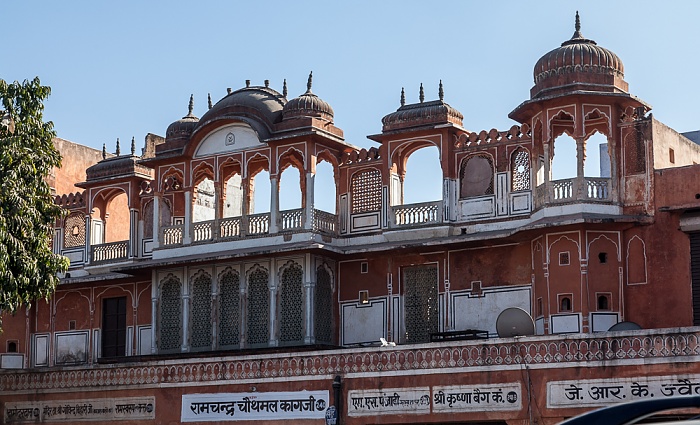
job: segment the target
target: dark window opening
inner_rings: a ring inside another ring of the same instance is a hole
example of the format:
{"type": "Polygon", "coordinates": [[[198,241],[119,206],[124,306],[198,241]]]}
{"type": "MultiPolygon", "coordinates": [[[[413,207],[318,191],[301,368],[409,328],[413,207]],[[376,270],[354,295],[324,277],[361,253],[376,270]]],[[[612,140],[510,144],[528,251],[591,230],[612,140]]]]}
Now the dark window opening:
{"type": "Polygon", "coordinates": [[[543,314],[543,305],[542,298],[538,298],[537,301],[537,316],[542,316],[543,314]]]}
{"type": "Polygon", "coordinates": [[[597,302],[598,310],[609,310],[609,297],[606,295],[599,295],[597,299],[597,302]]]}
{"type": "Polygon", "coordinates": [[[361,262],[361,273],[368,273],[368,262],[361,262]]]}
{"type": "Polygon", "coordinates": [[[103,304],[102,339],[102,349],[101,353],[102,357],[109,357],[124,356],[126,352],[126,297],[118,297],[104,299],[103,304]]]}
{"type": "Polygon", "coordinates": [[[17,353],[18,351],[18,345],[17,341],[8,341],[7,346],[7,352],[10,353],[17,353]]]}
{"type": "Polygon", "coordinates": [[[560,301],[560,311],[563,312],[568,312],[572,310],[571,303],[571,299],[568,297],[562,297],[560,301]]]}
{"type": "Polygon", "coordinates": [[[559,265],[569,265],[570,263],[570,256],[568,250],[567,252],[563,252],[559,253],[559,265]]]}
{"type": "Polygon", "coordinates": [[[69,330],[75,330],[76,328],[76,321],[74,320],[70,320],[69,323],[69,330]]]}
{"type": "Polygon", "coordinates": [[[600,263],[603,264],[607,263],[608,257],[607,253],[603,252],[602,252],[598,254],[598,258],[600,263]]]}

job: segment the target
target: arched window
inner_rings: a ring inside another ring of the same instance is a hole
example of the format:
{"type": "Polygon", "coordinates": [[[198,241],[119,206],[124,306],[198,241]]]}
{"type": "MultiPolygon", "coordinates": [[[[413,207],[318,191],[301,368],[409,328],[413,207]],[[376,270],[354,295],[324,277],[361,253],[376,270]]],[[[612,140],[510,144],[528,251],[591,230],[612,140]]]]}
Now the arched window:
{"type": "Polygon", "coordinates": [[[600,311],[605,311],[610,309],[609,302],[609,297],[606,295],[599,295],[597,298],[597,309],[600,311]]]}
{"type": "Polygon", "coordinates": [[[530,157],[528,151],[524,149],[520,148],[511,153],[511,190],[515,192],[516,191],[528,190],[531,188],[530,157]]]}
{"type": "Polygon", "coordinates": [[[192,278],[191,289],[190,331],[191,329],[190,343],[190,347],[194,350],[211,349],[212,341],[211,293],[212,283],[211,275],[201,270],[192,278]]]}
{"type": "Polygon", "coordinates": [[[406,162],[405,171],[405,175],[403,183],[403,203],[406,204],[429,202],[442,199],[443,172],[440,163],[440,155],[437,146],[429,146],[418,150],[410,154],[406,162]]]}
{"type": "Polygon", "coordinates": [[[352,199],[351,210],[353,214],[367,212],[373,212],[381,210],[381,190],[382,184],[380,171],[376,169],[372,169],[359,172],[353,175],[351,182],[352,199]]]}
{"type": "Polygon", "coordinates": [[[64,248],[76,247],[85,245],[86,238],[85,233],[85,221],[84,214],[77,212],[73,212],[65,219],[64,232],[64,248]]]}
{"type": "Polygon", "coordinates": [[[315,324],[314,329],[316,341],[324,343],[332,343],[333,329],[332,280],[331,275],[325,267],[321,266],[317,270],[314,303],[315,324]]]}
{"type": "Polygon", "coordinates": [[[324,160],[320,160],[316,167],[316,170],[314,182],[314,208],[320,210],[336,214],[336,209],[337,191],[334,171],[333,166],[330,162],[324,160]]]}
{"type": "Polygon", "coordinates": [[[269,291],[268,286],[269,276],[267,271],[258,266],[248,275],[248,283],[247,342],[250,345],[267,345],[269,341],[269,291]]]}
{"type": "Polygon", "coordinates": [[[219,277],[220,290],[219,305],[219,317],[218,321],[219,327],[219,347],[222,348],[239,346],[240,342],[240,277],[237,272],[228,268],[219,277]]]}
{"type": "Polygon", "coordinates": [[[302,342],[304,337],[304,331],[303,322],[304,318],[303,305],[304,292],[303,287],[303,272],[302,267],[298,264],[294,263],[284,269],[281,276],[281,283],[279,300],[280,306],[280,333],[279,338],[281,343],[302,342]]]}
{"type": "Polygon", "coordinates": [[[463,161],[460,176],[460,199],[494,194],[494,169],[492,161],[490,157],[485,155],[475,155],[463,161]]]}
{"type": "Polygon", "coordinates": [[[198,222],[212,220],[215,218],[215,192],[214,183],[210,178],[205,178],[196,185],[196,199],[193,208],[193,222],[198,222]]]}
{"type": "Polygon", "coordinates": [[[182,342],[182,311],[181,284],[178,278],[171,274],[161,281],[160,318],[160,332],[159,347],[161,352],[176,351],[180,350],[182,342]]]}
{"type": "Polygon", "coordinates": [[[560,312],[568,312],[572,311],[571,298],[567,296],[565,296],[560,298],[560,312]]]}

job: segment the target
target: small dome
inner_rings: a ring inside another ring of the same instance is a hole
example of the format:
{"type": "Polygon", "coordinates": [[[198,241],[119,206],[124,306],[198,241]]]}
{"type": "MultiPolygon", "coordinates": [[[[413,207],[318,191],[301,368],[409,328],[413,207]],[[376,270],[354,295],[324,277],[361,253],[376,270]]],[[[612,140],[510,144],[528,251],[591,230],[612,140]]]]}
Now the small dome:
{"type": "Polygon", "coordinates": [[[627,91],[627,84],[624,80],[624,66],[619,57],[611,51],[597,45],[595,41],[584,38],[580,31],[580,19],[577,11],[575,31],[571,39],[561,44],[561,46],[547,53],[538,60],[533,71],[535,85],[531,93],[532,97],[537,97],[543,92],[548,92],[556,88],[573,85],[579,85],[581,89],[600,91],[627,91]]]}
{"type": "Polygon", "coordinates": [[[298,97],[291,100],[283,107],[283,119],[299,117],[310,117],[322,119],[332,122],[334,114],[332,107],[326,102],[311,92],[312,78],[311,72],[307,84],[307,91],[298,97]]]}
{"type": "Polygon", "coordinates": [[[230,93],[219,101],[205,113],[199,122],[199,127],[204,126],[213,121],[220,119],[243,118],[251,118],[255,121],[262,122],[267,128],[269,132],[273,125],[281,120],[282,110],[286,102],[286,97],[275,90],[266,86],[248,86],[230,93]]]}
{"type": "Polygon", "coordinates": [[[196,127],[200,119],[193,115],[193,95],[190,96],[189,109],[188,115],[170,124],[166,131],[166,141],[169,141],[179,139],[188,139],[196,127]]]}
{"type": "Polygon", "coordinates": [[[456,109],[443,101],[444,95],[442,85],[440,81],[439,94],[439,100],[424,102],[424,95],[422,83],[420,87],[420,103],[405,105],[405,93],[403,89],[401,95],[401,107],[394,112],[389,114],[382,118],[383,131],[388,131],[418,126],[439,124],[450,122],[462,126],[463,124],[463,114],[456,109]]]}

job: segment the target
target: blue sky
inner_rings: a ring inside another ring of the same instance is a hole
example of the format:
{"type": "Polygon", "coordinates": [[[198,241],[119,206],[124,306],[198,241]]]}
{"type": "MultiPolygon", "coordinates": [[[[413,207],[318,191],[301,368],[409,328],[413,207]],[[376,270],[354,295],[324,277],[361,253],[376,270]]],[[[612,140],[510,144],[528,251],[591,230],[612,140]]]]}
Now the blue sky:
{"type": "Polygon", "coordinates": [[[265,1],[235,2],[127,1],[114,2],[76,1],[55,2],[24,0],[1,4],[3,42],[0,55],[0,79],[21,80],[39,76],[53,91],[46,105],[46,118],[54,121],[59,137],[99,149],[104,142],[112,152],[118,136],[126,147],[133,135],[141,145],[147,132],[163,135],[169,123],[185,115],[190,94],[195,95],[195,116],[203,116],[208,92],[215,102],[226,94],[226,88],[243,88],[246,78],[261,86],[266,78],[279,92],[286,77],[291,98],[304,92],[309,71],[314,70],[314,92],[334,107],[336,125],[344,130],[347,142],[364,148],[375,145],[365,136],[381,132],[381,118],[398,108],[401,88],[405,86],[408,103],[418,102],[418,87],[423,82],[427,100],[437,99],[438,81],[443,80],[446,101],[464,114],[464,125],[468,130],[508,129],[513,123],[506,115],[528,97],[533,84],[532,69],[538,58],[572,36],[575,10],[580,10],[583,35],[618,54],[623,62],[631,93],[652,104],[654,116],[679,131],[700,130],[700,57],[698,53],[700,2],[618,1],[367,1],[265,1]]]}

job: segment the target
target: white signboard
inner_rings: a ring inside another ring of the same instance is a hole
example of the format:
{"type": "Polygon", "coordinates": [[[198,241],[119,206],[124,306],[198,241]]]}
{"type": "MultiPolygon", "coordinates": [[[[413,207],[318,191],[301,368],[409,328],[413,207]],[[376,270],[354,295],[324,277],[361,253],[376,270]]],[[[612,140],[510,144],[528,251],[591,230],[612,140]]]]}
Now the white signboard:
{"type": "Polygon", "coordinates": [[[36,423],[61,421],[65,422],[88,421],[97,421],[103,423],[115,420],[155,420],[155,397],[140,397],[136,398],[124,398],[56,401],[46,401],[30,403],[4,403],[4,419],[7,424],[32,422],[36,423]]]}
{"type": "Polygon", "coordinates": [[[547,383],[547,408],[564,408],[602,406],[618,403],[653,398],[663,398],[679,396],[700,395],[700,375],[673,375],[665,376],[612,379],[554,381],[547,383]]]}
{"type": "Polygon", "coordinates": [[[433,413],[439,413],[482,411],[516,411],[522,409],[522,404],[521,387],[519,383],[506,383],[504,384],[472,385],[458,386],[437,386],[433,387],[433,413]]]}
{"type": "Polygon", "coordinates": [[[329,405],[329,391],[274,392],[262,393],[255,392],[247,393],[190,394],[182,396],[181,422],[189,422],[255,420],[319,419],[324,420],[326,410],[329,405]]]}
{"type": "Polygon", "coordinates": [[[429,387],[420,387],[418,388],[399,388],[379,390],[351,390],[348,394],[348,416],[354,416],[380,415],[387,414],[425,414],[430,413],[430,391],[429,387]]]}

